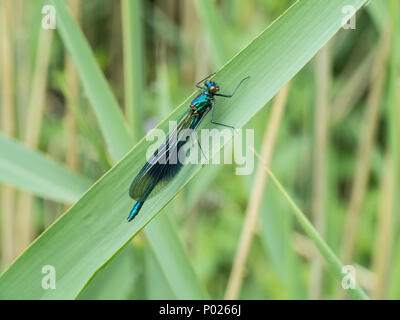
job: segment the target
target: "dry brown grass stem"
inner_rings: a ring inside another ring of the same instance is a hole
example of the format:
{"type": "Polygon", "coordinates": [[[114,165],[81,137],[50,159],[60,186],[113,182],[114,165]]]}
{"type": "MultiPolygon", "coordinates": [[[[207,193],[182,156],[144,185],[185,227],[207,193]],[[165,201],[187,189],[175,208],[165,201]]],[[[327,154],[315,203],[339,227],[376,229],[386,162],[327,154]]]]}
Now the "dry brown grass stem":
{"type": "MultiPolygon", "coordinates": [[[[1,68],[1,106],[2,132],[6,135],[12,137],[15,133],[14,98],[14,72],[13,68],[14,64],[13,57],[13,43],[11,38],[13,5],[11,1],[1,1],[0,5],[1,53],[1,60],[0,64],[1,68]]],[[[1,261],[4,267],[8,266],[15,257],[14,248],[14,232],[15,194],[15,189],[11,186],[3,184],[1,192],[2,230],[1,229],[2,257],[1,261]]]]}
{"type": "MultiPolygon", "coordinates": [[[[24,142],[26,146],[33,149],[37,148],[39,141],[42,123],[42,118],[44,113],[47,79],[47,71],[50,57],[51,45],[53,31],[41,29],[39,36],[38,49],[33,76],[27,116],[27,120],[25,125],[26,129],[24,137],[24,142]]],[[[31,193],[27,192],[21,192],[18,204],[17,213],[17,224],[16,233],[17,237],[16,246],[16,253],[18,254],[24,250],[31,242],[34,236],[32,217],[32,213],[33,197],[31,193]]]]}
{"type": "MultiPolygon", "coordinates": [[[[330,100],[329,93],[331,73],[331,66],[330,47],[328,42],[320,51],[316,56],[316,78],[316,99],[314,123],[314,147],[313,160],[312,203],[311,213],[312,215],[312,221],[317,231],[323,236],[325,232],[326,198],[327,173],[326,166],[326,158],[327,150],[329,125],[328,120],[330,107],[329,106],[330,100]]],[[[311,263],[309,297],[312,299],[320,299],[322,291],[323,260],[321,255],[316,255],[311,263]]]]}
{"type": "MultiPolygon", "coordinates": [[[[79,96],[79,78],[76,70],[73,64],[71,57],[67,53],[65,62],[66,68],[66,87],[69,93],[69,99],[67,99],[67,105],[65,117],[66,139],[66,163],[69,169],[73,171],[78,171],[78,152],[79,148],[78,144],[77,123],[73,112],[73,108],[70,103],[78,104],[79,96]]],[[[69,0],[69,7],[72,15],[75,19],[79,21],[79,0],[69,0]]]]}
{"type": "Polygon", "coordinates": [[[340,121],[348,115],[355,104],[362,96],[366,90],[370,81],[369,76],[371,70],[371,66],[374,59],[375,54],[375,50],[371,50],[367,56],[363,60],[356,69],[346,81],[342,88],[333,100],[331,109],[332,111],[332,124],[335,124],[340,121]]]}
{"type": "Polygon", "coordinates": [[[251,194],[246,212],[245,219],[236,253],[225,294],[225,299],[237,299],[241,288],[247,259],[256,227],[267,178],[267,172],[264,167],[269,165],[273,151],[279,127],[286,104],[290,84],[286,84],[279,92],[276,97],[271,111],[271,115],[264,134],[261,151],[263,162],[258,165],[251,194]]]}
{"type": "MultiPolygon", "coordinates": [[[[353,257],[358,226],[358,222],[368,181],[368,176],[370,165],[370,159],[379,117],[379,110],[384,83],[386,70],[386,65],[390,50],[390,30],[387,26],[381,37],[373,65],[373,68],[370,77],[370,89],[367,101],[365,120],[361,131],[355,166],[355,171],[348,210],[345,226],[344,238],[343,240],[342,251],[343,263],[348,264],[353,263],[353,257]]],[[[340,290],[343,297],[344,295],[344,290],[340,290]]]]}
{"type": "Polygon", "coordinates": [[[25,131],[26,109],[29,103],[29,97],[31,78],[32,71],[31,68],[31,59],[30,40],[29,25],[30,21],[26,17],[26,0],[14,1],[15,5],[15,44],[16,48],[15,52],[16,80],[16,107],[15,107],[17,115],[18,130],[17,135],[22,138],[25,131]]]}
{"type": "Polygon", "coordinates": [[[391,247],[391,234],[394,191],[393,171],[393,162],[389,153],[387,153],[385,157],[385,163],[383,169],[383,173],[380,190],[380,200],[377,221],[376,239],[373,254],[373,270],[376,275],[372,297],[374,299],[383,299],[387,298],[388,281],[390,269],[391,247]]]}
{"type": "Polygon", "coordinates": [[[390,36],[387,30],[383,35],[380,43],[377,55],[375,59],[373,71],[370,78],[370,90],[368,98],[365,119],[360,137],[360,143],[358,148],[355,168],[356,168],[352,187],[347,219],[343,250],[344,262],[351,262],[353,255],[356,231],[363,198],[366,190],[370,163],[370,157],[378,123],[380,101],[384,82],[384,78],[386,70],[386,64],[389,53],[390,43],[390,36]]]}

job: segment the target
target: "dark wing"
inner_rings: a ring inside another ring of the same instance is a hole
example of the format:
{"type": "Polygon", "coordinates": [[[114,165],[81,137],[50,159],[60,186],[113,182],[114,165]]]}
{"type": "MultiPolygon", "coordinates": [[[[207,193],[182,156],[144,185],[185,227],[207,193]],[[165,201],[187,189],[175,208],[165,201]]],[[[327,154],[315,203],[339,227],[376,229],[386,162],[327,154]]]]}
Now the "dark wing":
{"type": "Polygon", "coordinates": [[[140,171],[134,179],[130,187],[129,196],[138,201],[150,198],[156,194],[172,180],[178,173],[182,167],[182,162],[178,161],[169,161],[172,160],[178,160],[177,156],[181,147],[186,143],[186,140],[180,142],[181,133],[186,129],[190,127],[195,118],[190,109],[188,109],[179,119],[176,127],[167,137],[163,143],[155,152],[149,160],[140,171]]]}

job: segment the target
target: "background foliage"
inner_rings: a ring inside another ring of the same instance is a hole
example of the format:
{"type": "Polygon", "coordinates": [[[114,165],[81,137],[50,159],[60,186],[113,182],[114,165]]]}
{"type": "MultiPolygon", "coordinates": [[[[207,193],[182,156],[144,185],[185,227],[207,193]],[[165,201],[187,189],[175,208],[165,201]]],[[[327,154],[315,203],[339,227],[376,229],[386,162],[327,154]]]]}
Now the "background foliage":
{"type": "MultiPolygon", "coordinates": [[[[1,0],[0,178],[2,182],[0,203],[1,221],[1,271],[5,271],[18,255],[16,262],[0,277],[0,298],[154,299],[211,298],[271,299],[346,298],[332,265],[336,260],[324,260],[326,253],[304,227],[304,220],[294,218],[291,204],[267,176],[264,165],[269,166],[294,201],[342,263],[355,266],[357,283],[373,298],[400,299],[400,254],[398,190],[399,138],[399,3],[394,0],[374,0],[357,12],[355,29],[340,29],[342,10],[347,1],[327,2],[244,0],[60,1],[1,0]],[[235,175],[235,165],[189,167],[160,198],[153,200],[131,225],[124,220],[133,202],[127,197],[127,185],[143,164],[147,143],[142,140],[145,133],[158,124],[163,128],[183,111],[197,81],[216,69],[222,71],[215,77],[227,92],[248,72],[253,82],[230,101],[219,101],[217,116],[225,122],[255,130],[255,148],[264,160],[255,159],[256,170],[249,176],[235,175]],[[44,264],[56,265],[58,288],[52,292],[40,288],[41,268],[44,264]],[[57,31],[53,32],[40,29],[43,4],[53,4],[57,10],[57,31]],[[291,84],[281,90],[272,102],[268,102],[289,79],[291,84]],[[22,253],[36,239],[34,245],[22,253]]],[[[366,2],[350,1],[357,9],[366,2]]]]}

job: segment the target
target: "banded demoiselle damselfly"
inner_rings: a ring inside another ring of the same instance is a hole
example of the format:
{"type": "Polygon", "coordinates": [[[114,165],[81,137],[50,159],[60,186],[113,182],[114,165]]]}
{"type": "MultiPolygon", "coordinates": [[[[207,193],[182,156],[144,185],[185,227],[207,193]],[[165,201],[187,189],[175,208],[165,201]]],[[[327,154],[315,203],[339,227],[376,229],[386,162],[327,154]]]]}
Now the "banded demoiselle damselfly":
{"type": "MultiPolygon", "coordinates": [[[[217,93],[220,88],[218,84],[208,79],[216,73],[213,73],[197,83],[196,87],[202,90],[192,101],[187,109],[178,120],[176,126],[169,134],[166,139],[147,162],[133,180],[130,187],[129,192],[130,197],[137,201],[126,220],[131,221],[137,216],[145,201],[155,195],[173,179],[179,172],[183,165],[182,158],[177,161],[171,161],[171,159],[176,159],[183,146],[189,141],[189,135],[185,136],[184,132],[188,130],[195,131],[208,112],[211,111],[211,123],[222,126],[234,129],[233,127],[219,122],[214,121],[215,100],[215,96],[230,98],[234,95],[242,83],[250,77],[242,79],[231,94],[225,94],[217,93]]],[[[202,148],[199,142],[200,149],[202,148]]]]}

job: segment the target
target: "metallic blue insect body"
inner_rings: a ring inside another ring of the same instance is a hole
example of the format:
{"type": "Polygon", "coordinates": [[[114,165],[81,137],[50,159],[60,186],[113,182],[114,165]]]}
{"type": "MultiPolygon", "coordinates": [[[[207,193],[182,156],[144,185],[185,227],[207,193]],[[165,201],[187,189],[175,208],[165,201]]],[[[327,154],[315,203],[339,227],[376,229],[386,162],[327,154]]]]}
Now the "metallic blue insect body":
{"type": "Polygon", "coordinates": [[[164,142],[155,152],[149,160],[143,167],[132,182],[129,191],[130,197],[137,201],[126,220],[131,221],[137,216],[145,201],[155,195],[173,179],[179,172],[183,165],[182,161],[174,161],[184,145],[188,142],[189,136],[182,137],[187,129],[192,130],[196,129],[210,110],[211,112],[211,123],[234,129],[234,127],[214,121],[215,96],[219,96],[229,98],[233,96],[243,81],[250,77],[243,78],[233,92],[229,95],[216,93],[219,91],[219,85],[211,80],[206,80],[215,74],[212,74],[207,77],[196,84],[196,86],[203,91],[192,101],[187,109],[182,116],[178,119],[176,127],[172,130],[164,142]]]}

